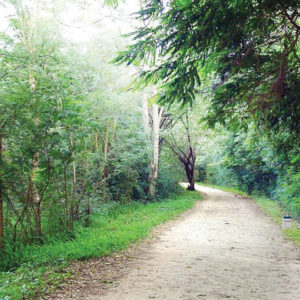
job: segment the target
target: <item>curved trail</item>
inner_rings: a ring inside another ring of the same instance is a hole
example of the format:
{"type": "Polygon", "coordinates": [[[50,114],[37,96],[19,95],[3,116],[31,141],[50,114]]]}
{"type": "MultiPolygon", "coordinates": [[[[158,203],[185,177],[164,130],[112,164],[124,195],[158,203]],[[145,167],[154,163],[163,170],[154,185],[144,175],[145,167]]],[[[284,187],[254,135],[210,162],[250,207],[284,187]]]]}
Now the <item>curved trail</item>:
{"type": "Polygon", "coordinates": [[[292,242],[285,240],[279,226],[273,223],[253,201],[240,196],[210,188],[199,186],[196,188],[207,196],[204,200],[198,201],[193,211],[185,215],[162,232],[158,240],[151,245],[149,250],[140,257],[136,259],[136,263],[131,265],[126,275],[118,280],[104,295],[102,291],[93,291],[94,295],[84,296],[89,300],[103,300],[184,299],[272,299],[285,300],[300,299],[300,251],[294,247],[292,242]]]}

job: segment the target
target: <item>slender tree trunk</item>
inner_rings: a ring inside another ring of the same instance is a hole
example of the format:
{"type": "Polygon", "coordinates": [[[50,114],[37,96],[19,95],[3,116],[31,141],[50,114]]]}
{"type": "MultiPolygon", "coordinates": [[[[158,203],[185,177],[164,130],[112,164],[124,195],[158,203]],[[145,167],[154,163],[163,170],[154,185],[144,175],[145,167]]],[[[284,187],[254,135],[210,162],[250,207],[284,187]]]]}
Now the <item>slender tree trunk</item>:
{"type": "Polygon", "coordinates": [[[186,176],[189,184],[187,189],[193,191],[195,190],[195,164],[193,162],[189,162],[185,164],[184,164],[186,176]]]}
{"type": "MultiPolygon", "coordinates": [[[[64,180],[64,186],[65,202],[65,218],[67,221],[67,223],[68,223],[68,201],[69,203],[68,189],[67,174],[67,170],[69,162],[67,162],[64,166],[64,172],[63,170],[64,180]]],[[[68,225],[70,224],[68,224],[66,224],[68,225]]]]}
{"type": "Polygon", "coordinates": [[[108,169],[107,162],[108,154],[109,136],[109,122],[107,119],[106,126],[106,130],[105,135],[103,152],[104,160],[104,167],[102,173],[102,182],[103,180],[102,189],[103,187],[102,194],[102,201],[105,203],[107,200],[107,185],[108,169]]]}
{"type": "Polygon", "coordinates": [[[159,128],[160,122],[158,106],[157,104],[153,104],[152,107],[152,112],[153,132],[153,158],[151,164],[151,168],[149,184],[149,193],[150,197],[155,199],[158,174],[159,156],[159,128]]]}
{"type": "Polygon", "coordinates": [[[3,144],[3,139],[1,127],[0,125],[0,252],[4,247],[4,240],[3,242],[4,235],[4,231],[3,212],[3,193],[2,176],[2,171],[3,173],[2,166],[2,162],[3,144]]]}
{"type": "Polygon", "coordinates": [[[109,138],[109,122],[107,119],[106,126],[105,138],[104,143],[104,151],[103,149],[104,158],[107,159],[108,148],[109,138]]]}
{"type": "MultiPolygon", "coordinates": [[[[147,99],[147,95],[143,95],[142,98],[142,114],[144,131],[146,138],[147,142],[151,141],[150,140],[150,128],[148,103],[147,99]]],[[[150,171],[148,177],[148,186],[145,192],[152,197],[153,197],[153,187],[152,190],[150,188],[152,180],[152,158],[149,165],[149,169],[150,171]],[[152,196],[151,194],[152,192],[152,196]]]]}
{"type": "Polygon", "coordinates": [[[175,152],[173,153],[177,154],[180,161],[183,164],[187,179],[189,184],[187,189],[190,190],[194,191],[195,189],[195,163],[196,159],[195,152],[192,146],[189,147],[189,152],[184,154],[183,154],[182,150],[181,153],[184,155],[179,154],[179,152],[175,152]]]}
{"type": "Polygon", "coordinates": [[[76,196],[77,181],[76,164],[74,148],[74,144],[72,136],[70,136],[70,143],[72,150],[72,161],[73,159],[72,163],[73,177],[73,195],[72,195],[75,200],[76,196]]]}
{"type": "Polygon", "coordinates": [[[189,188],[189,190],[193,190],[194,192],[195,188],[195,164],[193,164],[192,169],[192,174],[191,174],[192,176],[189,188]]]}
{"type": "MultiPolygon", "coordinates": [[[[43,243],[42,233],[41,220],[41,200],[37,189],[35,183],[35,181],[38,169],[39,161],[39,152],[35,152],[33,158],[33,167],[32,172],[29,177],[29,181],[31,200],[33,207],[36,231],[38,239],[41,244],[43,243]]],[[[24,32],[24,43],[30,53],[33,51],[33,47],[31,39],[35,38],[33,30],[35,23],[35,19],[29,23],[30,32],[26,40],[26,35],[24,32]]],[[[32,95],[35,91],[36,87],[36,78],[31,74],[29,74],[29,85],[32,95]]],[[[39,117],[35,116],[33,119],[34,123],[37,124],[39,123],[39,117]]],[[[35,14],[38,10],[38,6],[35,6],[36,9],[35,14]]]]}
{"type": "Polygon", "coordinates": [[[72,150],[72,163],[73,177],[72,196],[71,202],[70,223],[70,229],[73,230],[73,221],[78,218],[78,213],[76,209],[77,197],[77,181],[76,164],[74,148],[74,144],[73,139],[71,134],[70,137],[70,143],[72,150]]]}
{"type": "Polygon", "coordinates": [[[35,222],[36,229],[38,238],[41,244],[43,241],[42,237],[41,218],[41,200],[39,196],[38,191],[35,184],[35,181],[38,169],[39,161],[39,153],[35,153],[33,159],[33,167],[31,175],[30,173],[29,182],[30,186],[31,200],[33,207],[35,222]]]}
{"type": "MultiPolygon", "coordinates": [[[[154,199],[156,195],[157,184],[159,164],[160,144],[160,124],[163,112],[163,108],[159,109],[158,104],[152,104],[151,108],[152,124],[152,156],[150,164],[150,172],[148,178],[148,194],[150,198],[154,199]]],[[[150,127],[148,103],[146,94],[142,99],[142,109],[143,121],[144,131],[147,139],[150,139],[150,127]]]]}
{"type": "MultiPolygon", "coordinates": [[[[96,182],[95,183],[95,190],[98,191],[99,187],[100,185],[101,187],[101,179],[102,175],[101,164],[101,160],[99,160],[98,169],[99,167],[100,173],[99,171],[99,176],[96,182]]],[[[95,153],[98,153],[99,149],[99,134],[98,130],[96,130],[94,138],[95,153]]]]}
{"type": "MultiPolygon", "coordinates": [[[[33,157],[33,168],[29,178],[29,182],[31,195],[31,199],[33,207],[35,222],[36,230],[38,238],[41,244],[43,243],[42,235],[41,220],[41,199],[40,199],[38,191],[36,187],[35,182],[38,170],[39,160],[39,154],[40,153],[36,152],[33,157]]],[[[36,84],[36,80],[30,73],[29,78],[30,89],[33,94],[35,92],[36,84]]],[[[37,116],[33,119],[35,124],[39,124],[39,117],[37,116]]]]}
{"type": "Polygon", "coordinates": [[[98,136],[98,131],[96,131],[94,143],[95,143],[95,152],[98,152],[99,147],[98,136]]]}

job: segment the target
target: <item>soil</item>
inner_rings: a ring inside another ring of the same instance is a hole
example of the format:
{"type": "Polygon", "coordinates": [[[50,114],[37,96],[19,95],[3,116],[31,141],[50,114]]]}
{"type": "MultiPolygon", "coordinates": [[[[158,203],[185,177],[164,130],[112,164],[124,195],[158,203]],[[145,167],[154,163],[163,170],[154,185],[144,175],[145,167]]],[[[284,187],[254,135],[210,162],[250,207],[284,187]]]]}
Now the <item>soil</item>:
{"type": "Polygon", "coordinates": [[[249,299],[296,300],[300,299],[300,251],[294,244],[283,236],[281,228],[276,224],[250,199],[230,193],[197,185],[197,189],[205,195],[205,199],[198,201],[195,207],[190,211],[180,216],[177,220],[169,222],[155,229],[150,238],[140,244],[114,256],[76,263],[71,267],[77,271],[77,276],[65,284],[62,290],[50,299],[58,299],[119,300],[168,299],[249,299]]]}

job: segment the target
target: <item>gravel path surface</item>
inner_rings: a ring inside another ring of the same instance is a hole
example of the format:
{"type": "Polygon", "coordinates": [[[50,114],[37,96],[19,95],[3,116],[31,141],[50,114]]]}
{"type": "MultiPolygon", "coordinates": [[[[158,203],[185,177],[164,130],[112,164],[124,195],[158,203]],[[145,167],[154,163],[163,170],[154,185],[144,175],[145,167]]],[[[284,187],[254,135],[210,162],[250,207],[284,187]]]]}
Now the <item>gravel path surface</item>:
{"type": "Polygon", "coordinates": [[[296,300],[300,299],[300,251],[290,242],[285,239],[279,226],[273,223],[253,201],[240,196],[207,187],[197,186],[198,190],[205,194],[206,198],[198,202],[193,210],[163,229],[156,240],[150,244],[146,251],[139,254],[129,266],[123,276],[115,280],[106,290],[100,289],[86,290],[84,299],[91,300],[120,300],[167,299],[245,299],[296,300]]]}

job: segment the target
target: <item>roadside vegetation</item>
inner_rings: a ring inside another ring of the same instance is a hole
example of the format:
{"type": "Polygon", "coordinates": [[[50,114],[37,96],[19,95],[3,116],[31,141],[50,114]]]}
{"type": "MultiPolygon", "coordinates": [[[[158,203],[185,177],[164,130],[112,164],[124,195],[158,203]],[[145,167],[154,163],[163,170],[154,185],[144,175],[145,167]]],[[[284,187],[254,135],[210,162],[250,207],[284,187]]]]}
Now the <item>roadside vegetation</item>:
{"type": "Polygon", "coordinates": [[[176,195],[160,201],[146,204],[140,203],[132,203],[125,205],[114,203],[103,207],[101,212],[92,215],[91,222],[89,227],[84,227],[80,224],[76,224],[74,232],[74,239],[67,241],[59,241],[35,247],[25,247],[14,256],[7,257],[5,261],[1,261],[2,266],[9,267],[10,272],[0,272],[0,299],[17,299],[39,297],[47,291],[47,287],[55,288],[62,281],[73,274],[67,269],[68,261],[88,259],[94,257],[106,256],[124,249],[136,242],[144,239],[155,226],[174,218],[184,211],[193,207],[195,201],[201,199],[201,195],[196,192],[181,191],[176,195]]]}
{"type": "Polygon", "coordinates": [[[146,0],[28,0],[3,0],[0,4],[0,284],[0,295],[14,299],[32,297],[40,289],[46,289],[48,283],[54,285],[70,273],[62,271],[69,260],[82,259],[104,255],[117,251],[146,236],[151,228],[189,207],[198,195],[184,194],[183,200],[165,201],[179,191],[178,182],[186,181],[191,192],[196,181],[234,188],[251,195],[259,193],[274,201],[274,211],[281,207],[295,219],[300,219],[300,133],[299,22],[298,1],[270,1],[230,0],[222,5],[217,0],[172,0],[168,1],[146,0]]]}
{"type": "MultiPolygon", "coordinates": [[[[259,196],[254,195],[253,198],[258,204],[260,206],[263,208],[267,215],[271,217],[277,224],[281,226],[282,222],[283,215],[287,215],[287,212],[280,206],[278,202],[272,200],[265,197],[259,196]]],[[[292,224],[291,228],[287,229],[284,230],[284,234],[289,237],[289,239],[293,240],[298,247],[300,247],[300,225],[297,221],[293,221],[292,224]]]]}

